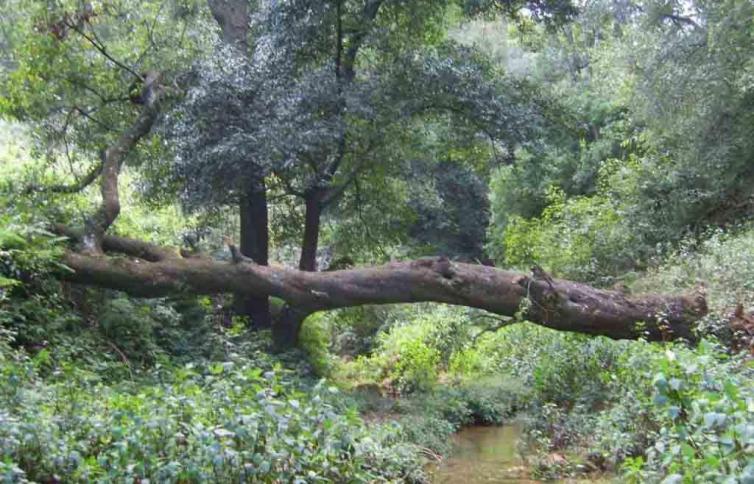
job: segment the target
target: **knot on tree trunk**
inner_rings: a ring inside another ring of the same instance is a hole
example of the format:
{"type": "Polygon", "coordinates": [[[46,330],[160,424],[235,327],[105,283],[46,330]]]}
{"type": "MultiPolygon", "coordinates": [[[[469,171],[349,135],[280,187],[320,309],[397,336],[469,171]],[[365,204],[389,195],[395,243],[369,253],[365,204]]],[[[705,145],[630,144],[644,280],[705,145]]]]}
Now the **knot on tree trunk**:
{"type": "Polygon", "coordinates": [[[452,261],[445,256],[438,256],[436,257],[428,257],[417,259],[411,263],[411,267],[417,269],[426,269],[435,272],[445,279],[452,279],[456,274],[452,261]]]}

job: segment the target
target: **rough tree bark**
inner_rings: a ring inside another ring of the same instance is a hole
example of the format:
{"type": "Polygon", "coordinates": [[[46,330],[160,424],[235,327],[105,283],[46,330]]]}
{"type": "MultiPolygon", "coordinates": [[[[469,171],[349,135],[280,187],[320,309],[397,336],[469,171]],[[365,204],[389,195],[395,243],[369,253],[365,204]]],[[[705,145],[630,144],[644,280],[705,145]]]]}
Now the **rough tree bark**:
{"type": "Polygon", "coordinates": [[[102,252],[102,243],[105,233],[120,213],[120,208],[118,184],[120,172],[127,155],[143,137],[149,134],[157,118],[159,110],[159,103],[163,93],[160,84],[160,74],[156,72],[148,72],[144,78],[139,103],[143,105],[140,113],[132,125],[111,145],[104,150],[101,155],[100,189],[102,198],[102,202],[98,210],[87,219],[84,235],[81,240],[83,250],[89,253],[95,254],[102,252]]]}
{"type": "Polygon", "coordinates": [[[305,219],[304,230],[299,263],[299,269],[303,271],[317,271],[316,256],[319,239],[319,233],[322,211],[322,198],[320,190],[315,189],[310,191],[306,194],[305,201],[305,219]]]}
{"type": "Polygon", "coordinates": [[[248,0],[208,0],[208,5],[213,16],[220,27],[223,41],[229,45],[233,45],[244,51],[248,48],[248,38],[250,17],[248,0]]]}
{"type": "MultiPolygon", "coordinates": [[[[266,186],[264,180],[260,180],[252,185],[240,202],[240,249],[242,254],[250,258],[256,263],[262,265],[268,265],[269,230],[266,186]]],[[[250,296],[242,294],[237,294],[237,312],[250,317],[253,329],[263,329],[271,327],[271,318],[268,296],[250,296]]]]}
{"type": "MultiPolygon", "coordinates": [[[[319,233],[323,206],[322,199],[323,191],[315,188],[305,193],[305,220],[299,265],[299,271],[313,272],[317,270],[316,256],[319,240],[319,233]]],[[[294,301],[286,300],[286,304],[272,327],[272,334],[274,343],[277,348],[283,349],[295,346],[297,343],[300,329],[304,321],[313,311],[307,308],[296,305],[294,301]]]]}
{"type": "MultiPolygon", "coordinates": [[[[65,254],[64,263],[74,271],[61,275],[71,281],[125,291],[135,296],[156,297],[179,292],[198,294],[233,293],[254,296],[276,296],[286,301],[291,311],[296,311],[299,319],[316,311],[370,304],[436,302],[472,307],[507,316],[515,315],[526,301],[530,301],[525,317],[529,321],[554,329],[621,339],[645,337],[651,340],[694,339],[693,324],[707,312],[704,294],[681,296],[644,295],[628,296],[619,292],[597,289],[584,284],[545,277],[535,271],[532,275],[506,271],[486,266],[452,262],[446,258],[430,258],[375,267],[326,272],[308,272],[276,266],[261,266],[250,261],[222,262],[206,258],[180,258],[175,251],[159,247],[146,250],[143,243],[108,235],[103,246],[121,252],[122,257],[93,256],[71,251],[65,254]],[[146,253],[150,255],[149,260],[138,258],[146,253]]],[[[282,346],[295,343],[299,326],[277,343],[282,346]]]]}

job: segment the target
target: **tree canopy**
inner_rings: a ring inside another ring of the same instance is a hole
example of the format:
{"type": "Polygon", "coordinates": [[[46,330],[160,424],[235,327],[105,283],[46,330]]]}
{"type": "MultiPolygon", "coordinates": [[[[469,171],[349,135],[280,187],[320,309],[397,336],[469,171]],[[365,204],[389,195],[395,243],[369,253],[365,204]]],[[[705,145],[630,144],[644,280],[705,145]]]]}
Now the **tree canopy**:
{"type": "MultiPolygon", "coordinates": [[[[125,166],[140,180],[136,192],[155,205],[175,203],[204,220],[189,240],[186,257],[207,234],[223,232],[236,263],[244,257],[265,267],[271,251],[295,250],[301,271],[347,267],[359,260],[379,263],[411,246],[407,255],[440,254],[488,264],[495,260],[515,264],[546,263],[551,269],[591,281],[608,280],[649,259],[654,242],[674,239],[664,231],[694,230],[701,220],[725,217],[702,207],[743,194],[747,163],[706,178],[691,172],[700,168],[713,175],[715,162],[683,161],[708,151],[675,143],[676,168],[668,170],[661,154],[676,140],[700,140],[688,131],[673,135],[662,115],[678,118],[672,98],[653,101],[652,88],[665,93],[663,68],[700,70],[706,54],[716,71],[745,68],[740,59],[718,54],[719,42],[741,42],[737,27],[713,38],[710,23],[725,21],[714,13],[736,14],[705,4],[623,4],[594,3],[578,11],[567,2],[337,1],[257,2],[230,0],[207,3],[61,4],[46,10],[21,2],[30,19],[6,29],[10,52],[4,113],[32,124],[54,174],[64,165],[81,173],[69,184],[32,181],[27,193],[78,192],[99,179],[102,202],[85,217],[78,243],[89,254],[103,252],[106,233],[121,213],[119,178],[125,166]],[[537,53],[515,69],[464,37],[456,24],[507,19],[523,47],[537,53]],[[232,210],[239,214],[235,230],[213,230],[232,210]],[[616,82],[622,82],[627,95],[609,97],[616,82]],[[609,61],[611,78],[594,77],[609,61]],[[488,180],[491,187],[491,219],[485,202],[488,180]],[[631,230],[620,224],[621,217],[635,218],[631,230]],[[383,222],[364,220],[365,204],[374,216],[383,222]],[[569,240],[577,240],[580,248],[561,250],[569,240]],[[575,218],[582,227],[568,228],[560,225],[575,218]],[[572,237],[558,240],[563,231],[574,230],[572,237]],[[561,100],[559,93],[582,92],[561,100]],[[661,169],[665,176],[648,175],[661,169]]],[[[690,73],[684,88],[713,103],[688,114],[688,128],[721,124],[713,106],[736,92],[694,84],[690,73]]],[[[268,295],[237,292],[237,308],[261,328],[272,324],[268,295]]],[[[276,332],[294,333],[309,310],[287,306],[276,332]]],[[[731,138],[714,153],[735,145],[738,160],[745,145],[731,138]]]]}

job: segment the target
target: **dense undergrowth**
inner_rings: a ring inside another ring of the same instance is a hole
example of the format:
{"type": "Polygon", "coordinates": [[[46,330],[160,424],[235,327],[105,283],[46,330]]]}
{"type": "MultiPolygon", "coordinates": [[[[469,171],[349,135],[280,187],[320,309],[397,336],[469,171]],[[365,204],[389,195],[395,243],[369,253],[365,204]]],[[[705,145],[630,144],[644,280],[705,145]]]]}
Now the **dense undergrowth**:
{"type": "MultiPolygon", "coordinates": [[[[243,318],[227,318],[218,301],[210,298],[139,301],[108,292],[65,288],[48,276],[58,270],[56,241],[44,232],[22,233],[6,229],[2,239],[3,275],[0,447],[3,474],[8,482],[107,481],[146,479],[170,482],[237,481],[425,481],[422,463],[450,452],[450,435],[464,426],[498,424],[523,416],[525,432],[519,447],[534,477],[547,478],[609,472],[633,482],[749,481],[754,478],[754,368],[746,354],[731,353],[721,330],[696,345],[618,341],[561,333],[525,323],[485,332],[498,323],[472,310],[430,305],[345,310],[309,319],[302,334],[303,352],[269,356],[269,334],[246,332],[243,318]]],[[[753,278],[745,257],[754,231],[743,230],[736,234],[717,234],[695,250],[682,252],[635,284],[643,289],[686,289],[694,280],[705,279],[716,316],[722,314],[734,295],[746,294],[753,278]]]]}
{"type": "Polygon", "coordinates": [[[418,452],[390,425],[368,428],[335,387],[317,378],[301,352],[272,357],[269,334],[247,334],[243,319],[226,317],[219,302],[208,298],[147,301],[134,300],[113,293],[62,286],[49,275],[63,269],[56,261],[56,240],[48,235],[2,230],[3,264],[0,353],[0,465],[5,482],[114,482],[151,480],[161,482],[330,482],[423,481],[418,452]]]}
{"type": "Polygon", "coordinates": [[[269,356],[269,334],[246,332],[244,319],[225,315],[221,299],[187,298],[140,301],[111,292],[62,286],[49,276],[59,270],[57,241],[42,230],[19,231],[9,224],[2,234],[3,262],[0,443],[3,475],[8,482],[109,481],[149,479],[168,482],[241,481],[426,481],[422,463],[450,452],[450,435],[464,426],[499,424],[523,416],[525,432],[520,448],[534,477],[549,478],[611,472],[630,482],[749,481],[754,478],[754,368],[746,354],[731,353],[719,319],[731,302],[748,293],[754,276],[745,257],[754,238],[752,229],[715,235],[693,250],[683,250],[633,285],[644,290],[683,290],[704,279],[714,311],[708,322],[718,336],[705,336],[698,345],[618,341],[561,333],[525,323],[488,331],[499,323],[473,310],[431,305],[363,308],[318,315],[307,321],[301,341],[306,352],[269,356]]]}
{"type": "MultiPolygon", "coordinates": [[[[671,292],[688,290],[703,281],[713,310],[699,328],[701,339],[697,344],[620,341],[561,333],[525,323],[490,331],[483,330],[499,322],[484,323],[482,314],[447,307],[405,308],[367,314],[360,310],[348,327],[358,333],[359,324],[383,328],[364,355],[327,366],[334,377],[358,389],[404,397],[382,409],[372,401],[369,410],[391,414],[405,425],[404,436],[439,453],[447,451],[448,436],[462,425],[502,423],[515,414],[524,415],[525,438],[519,446],[534,476],[545,479],[608,472],[630,482],[750,482],[754,477],[754,366],[747,351],[735,352],[730,349],[737,338],[725,319],[734,303],[750,304],[752,274],[749,258],[754,231],[744,228],[726,233],[716,233],[693,248],[687,246],[649,273],[637,277],[633,290],[671,292]]],[[[317,322],[345,340],[353,338],[335,317],[329,323],[317,322]]]]}
{"type": "Polygon", "coordinates": [[[235,355],[222,362],[171,367],[158,366],[135,379],[117,382],[105,381],[95,373],[66,363],[55,365],[49,375],[43,376],[50,357],[44,351],[30,359],[6,350],[3,363],[2,412],[0,416],[0,450],[5,458],[0,468],[7,482],[44,482],[141,481],[148,479],[160,482],[254,482],[411,481],[420,479],[416,454],[387,428],[376,431],[365,427],[358,416],[337,404],[337,389],[324,383],[306,385],[278,366],[265,372],[258,361],[235,355]]]}

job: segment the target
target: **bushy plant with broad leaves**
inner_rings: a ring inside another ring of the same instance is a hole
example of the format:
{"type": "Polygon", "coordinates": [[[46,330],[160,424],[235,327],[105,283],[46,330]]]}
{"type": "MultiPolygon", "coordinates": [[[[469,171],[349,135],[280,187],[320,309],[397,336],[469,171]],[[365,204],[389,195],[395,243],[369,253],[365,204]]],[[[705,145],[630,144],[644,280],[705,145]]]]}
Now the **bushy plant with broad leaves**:
{"type": "Polygon", "coordinates": [[[3,473],[11,482],[46,481],[88,482],[94,480],[153,480],[163,482],[275,482],[348,481],[359,482],[422,481],[423,475],[413,452],[392,435],[393,430],[367,430],[355,414],[347,412],[338,404],[337,390],[321,382],[304,392],[281,367],[266,372],[245,358],[237,357],[224,362],[160,368],[136,384],[107,385],[73,365],[60,366],[50,378],[40,379],[35,369],[38,357],[2,361],[2,411],[0,415],[0,453],[3,457],[3,473]]]}
{"type": "Polygon", "coordinates": [[[437,369],[440,357],[438,350],[419,340],[409,340],[402,346],[399,358],[390,371],[389,376],[398,390],[405,393],[430,391],[437,384],[438,373],[437,369]]]}
{"type": "MultiPolygon", "coordinates": [[[[693,349],[680,343],[662,345],[657,343],[635,342],[627,343],[604,341],[603,357],[597,358],[599,364],[592,366],[589,358],[581,359],[581,355],[590,353],[587,342],[573,342],[573,347],[581,350],[568,356],[568,350],[553,353],[556,357],[544,362],[530,363],[534,384],[532,393],[524,404],[527,409],[524,450],[531,458],[537,475],[549,478],[611,469],[625,473],[624,478],[632,482],[692,482],[701,475],[706,482],[744,482],[752,470],[754,417],[751,362],[740,356],[732,357],[716,340],[703,340],[693,349]],[[580,372],[589,378],[572,378],[580,372]]],[[[529,344],[541,345],[543,341],[532,339],[529,344]]]]}
{"type": "Polygon", "coordinates": [[[69,270],[59,262],[59,257],[62,253],[61,238],[56,237],[38,224],[28,225],[18,224],[10,217],[0,216],[0,324],[7,330],[12,330],[16,335],[16,344],[43,348],[51,336],[50,329],[58,331],[77,318],[68,313],[69,306],[59,292],[60,284],[54,276],[62,271],[69,270]]]}
{"type": "Polygon", "coordinates": [[[599,405],[608,385],[604,373],[611,368],[618,357],[625,351],[625,343],[617,342],[604,338],[594,338],[554,331],[525,323],[521,323],[482,336],[476,346],[477,374],[503,374],[519,380],[532,389],[532,401],[553,402],[569,405],[578,403],[588,406],[599,405]]]}
{"type": "Polygon", "coordinates": [[[306,354],[309,362],[317,375],[326,376],[330,373],[334,365],[334,361],[332,356],[329,351],[331,330],[329,320],[320,313],[308,317],[302,327],[299,339],[299,345],[306,354]]]}
{"type": "Polygon", "coordinates": [[[342,370],[359,374],[363,377],[379,383],[386,383],[403,393],[431,390],[437,381],[440,373],[448,369],[453,354],[465,347],[470,338],[468,314],[461,309],[445,306],[422,305],[418,307],[399,306],[392,309],[384,323],[384,330],[376,336],[377,343],[370,355],[362,355],[353,362],[342,365],[342,370]]]}
{"type": "Polygon", "coordinates": [[[443,399],[457,395],[455,399],[462,401],[468,410],[468,417],[458,422],[464,425],[474,424],[479,425],[501,425],[518,410],[522,408],[529,397],[527,390],[518,381],[505,377],[487,377],[470,379],[438,393],[439,397],[443,399]]]}
{"type": "Polygon", "coordinates": [[[730,358],[715,341],[704,340],[695,350],[674,344],[663,351],[656,351],[649,359],[639,360],[638,352],[630,357],[630,363],[642,370],[639,383],[644,385],[644,403],[652,408],[652,414],[657,430],[654,441],[645,451],[627,462],[625,471],[633,481],[663,479],[668,482],[693,482],[698,479],[708,482],[738,481],[745,482],[754,477],[754,388],[750,381],[754,372],[751,362],[739,357],[730,358]]]}

